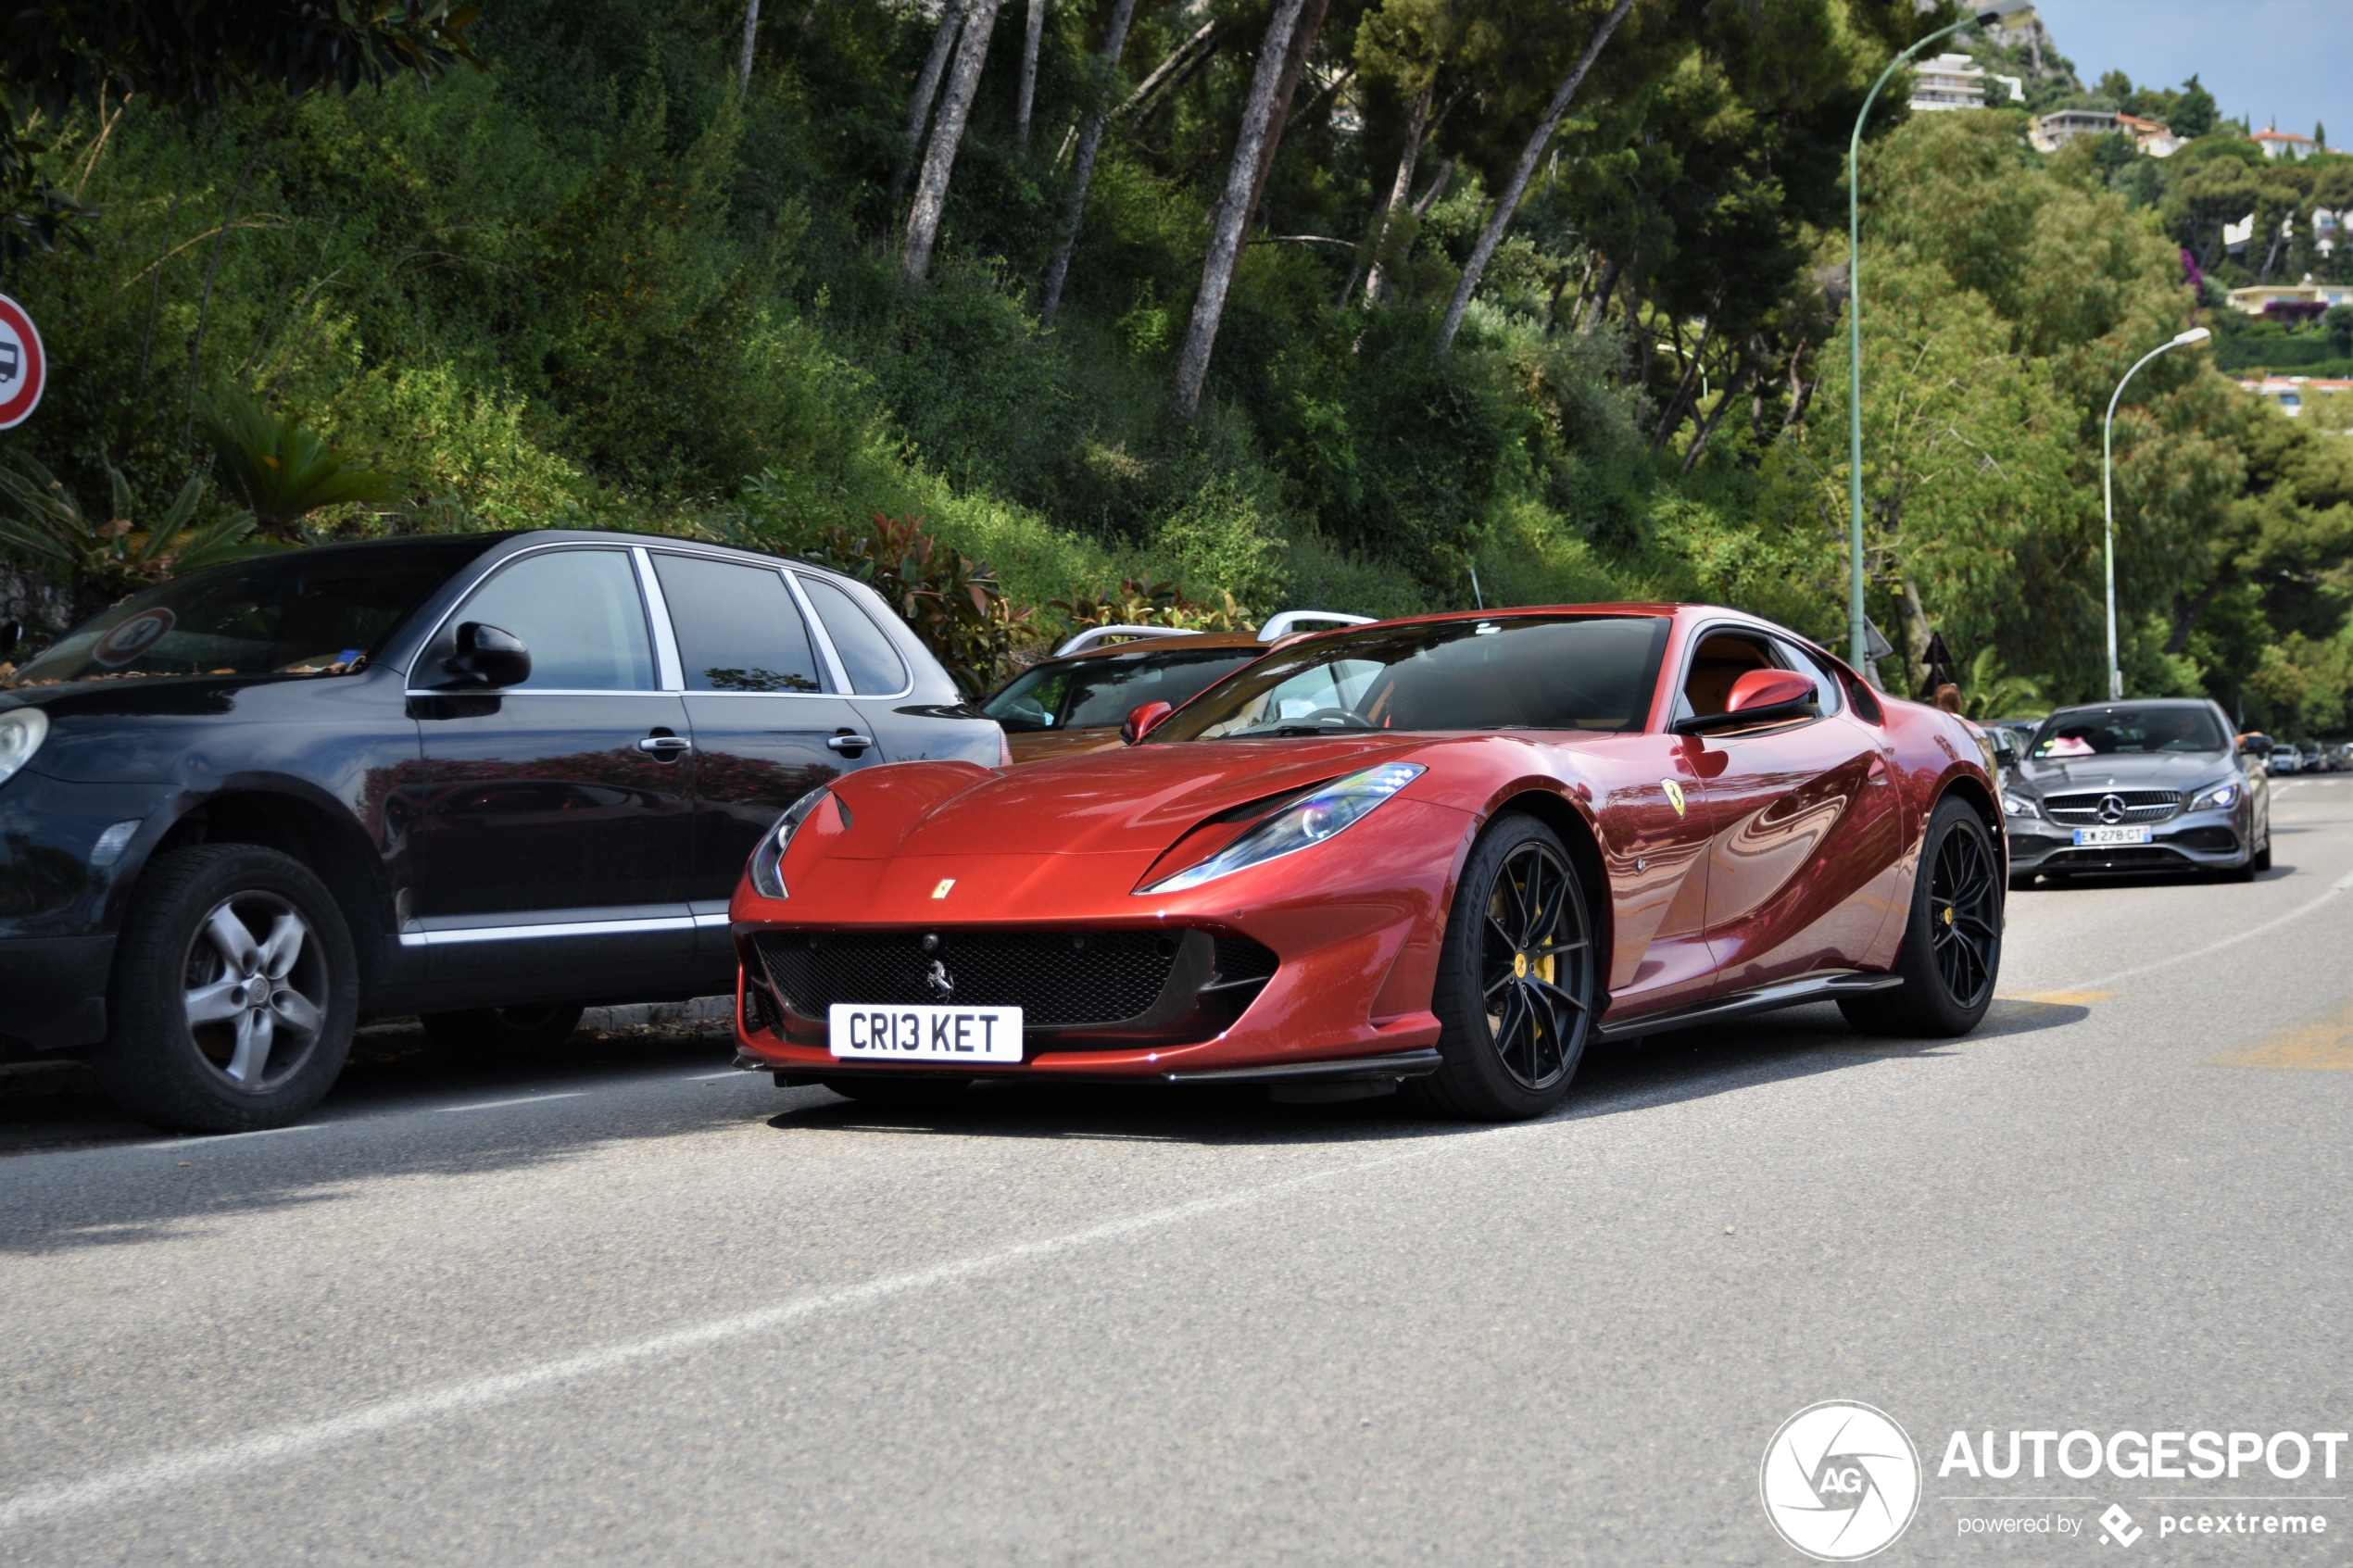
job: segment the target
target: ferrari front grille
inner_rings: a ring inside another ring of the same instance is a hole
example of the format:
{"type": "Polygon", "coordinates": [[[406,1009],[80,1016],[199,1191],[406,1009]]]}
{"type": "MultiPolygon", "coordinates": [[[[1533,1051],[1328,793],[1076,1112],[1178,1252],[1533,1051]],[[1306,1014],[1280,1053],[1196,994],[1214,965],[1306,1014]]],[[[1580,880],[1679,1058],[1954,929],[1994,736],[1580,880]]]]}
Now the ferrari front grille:
{"type": "Polygon", "coordinates": [[[2183,796],[2177,790],[2118,789],[2072,793],[2046,797],[2045,804],[2046,813],[2052,822],[2073,826],[2088,826],[2149,822],[2166,820],[2177,814],[2183,796]]]}
{"type": "Polygon", "coordinates": [[[1062,1028],[1113,1025],[1146,1014],[1161,997],[1176,962],[1181,933],[1163,930],[1106,930],[1077,932],[949,932],[932,934],[907,932],[814,935],[766,934],[755,940],[773,984],[797,1015],[823,1021],[835,1002],[882,1006],[950,1003],[961,1006],[1019,1006],[1029,1027],[1062,1028]]]}

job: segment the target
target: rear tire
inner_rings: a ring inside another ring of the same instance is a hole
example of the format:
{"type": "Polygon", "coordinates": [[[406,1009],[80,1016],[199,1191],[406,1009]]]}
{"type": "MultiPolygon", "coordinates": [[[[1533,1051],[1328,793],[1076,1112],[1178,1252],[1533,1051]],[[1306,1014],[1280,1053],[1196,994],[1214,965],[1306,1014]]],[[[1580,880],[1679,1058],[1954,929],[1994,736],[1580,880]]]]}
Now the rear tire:
{"type": "Polygon", "coordinates": [[[1926,1037],[1953,1037],[1969,1033],[1982,1018],[1993,997],[2000,962],[2002,908],[1996,883],[2000,863],[1987,828],[1967,802],[1948,796],[1937,807],[1923,840],[1908,920],[1894,972],[1905,979],[1901,988],[1841,999],[1839,1007],[1850,1023],[1862,1032],[1926,1037]]]}
{"type": "Polygon", "coordinates": [[[441,1049],[475,1055],[532,1056],[555,1049],[566,1043],[576,1030],[585,1008],[577,1002],[534,1006],[496,1008],[422,1015],[420,1021],[431,1044],[441,1049]]]}
{"type": "Polygon", "coordinates": [[[1441,947],[1431,1006],[1442,1027],[1438,1047],[1444,1062],[1435,1074],[1408,1082],[1405,1092],[1425,1110],[1460,1120],[1516,1121],[1543,1115],[1563,1099],[1592,1033],[1598,959],[1587,901],[1572,860],[1556,834],[1533,817],[1513,813],[1494,821],[1472,848],[1459,883],[1441,947]]]}
{"type": "Polygon", "coordinates": [[[963,1101],[972,1080],[961,1078],[839,1076],[820,1079],[823,1086],[840,1096],[878,1110],[913,1111],[948,1110],[963,1101]]]}
{"type": "Polygon", "coordinates": [[[157,859],[137,883],[118,942],[110,992],[108,1038],[91,1062],[112,1097],[129,1114],[164,1128],[197,1133],[236,1133],[284,1126],[300,1119],[327,1093],[347,1056],[356,1024],[359,984],[356,953],[341,911],[323,884],[303,864],[273,849],[241,843],[197,846],[157,859]]]}

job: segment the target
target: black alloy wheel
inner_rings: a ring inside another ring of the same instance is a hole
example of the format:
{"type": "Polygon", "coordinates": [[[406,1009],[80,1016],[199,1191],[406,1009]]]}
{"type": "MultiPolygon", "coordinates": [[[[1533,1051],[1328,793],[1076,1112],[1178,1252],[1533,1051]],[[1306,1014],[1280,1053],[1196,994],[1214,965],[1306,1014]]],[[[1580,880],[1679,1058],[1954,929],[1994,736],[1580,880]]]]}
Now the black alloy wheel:
{"type": "Polygon", "coordinates": [[[1981,1021],[1991,1003],[1999,972],[2004,914],[2001,866],[1989,828],[1967,801],[1949,795],[1937,804],[1924,838],[1906,924],[1894,972],[1904,980],[1900,988],[1841,999],[1839,1006],[1851,1025],[1866,1033],[1945,1038],[1967,1034],[1981,1021]]]}
{"type": "Polygon", "coordinates": [[[1444,940],[1433,1007],[1442,1025],[1441,1071],[1407,1085],[1419,1104],[1439,1113],[1475,1120],[1518,1120],[1543,1114],[1563,1098],[1592,1032],[1598,956],[1582,888],[1565,847],[1549,827],[1530,817],[1509,814],[1490,826],[1466,862],[1444,940]]]}
{"type": "Polygon", "coordinates": [[[1939,843],[1930,880],[1931,947],[1946,993],[1964,1010],[1990,997],[1998,964],[2002,915],[1998,865],[1982,836],[1949,831],[1939,843]]]}

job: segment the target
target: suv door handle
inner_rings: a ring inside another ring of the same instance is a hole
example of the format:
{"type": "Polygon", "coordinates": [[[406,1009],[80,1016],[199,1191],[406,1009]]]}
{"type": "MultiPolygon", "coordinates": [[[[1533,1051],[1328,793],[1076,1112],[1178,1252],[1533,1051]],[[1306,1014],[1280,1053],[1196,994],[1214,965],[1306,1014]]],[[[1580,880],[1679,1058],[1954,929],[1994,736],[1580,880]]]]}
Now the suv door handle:
{"type": "Polygon", "coordinates": [[[658,760],[671,761],[691,749],[691,742],[686,738],[669,734],[655,734],[640,740],[635,744],[640,751],[654,755],[658,760]]]}
{"type": "Polygon", "coordinates": [[[864,734],[845,732],[829,737],[826,741],[826,746],[838,753],[856,754],[873,746],[875,743],[871,737],[864,734]]]}

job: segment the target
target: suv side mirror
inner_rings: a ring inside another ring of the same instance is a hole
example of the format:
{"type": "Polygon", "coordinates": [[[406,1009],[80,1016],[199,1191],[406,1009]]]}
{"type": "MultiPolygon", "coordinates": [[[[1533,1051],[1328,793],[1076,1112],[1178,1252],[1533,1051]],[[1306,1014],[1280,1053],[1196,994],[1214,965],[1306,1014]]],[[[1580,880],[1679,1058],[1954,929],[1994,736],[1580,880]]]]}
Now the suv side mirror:
{"type": "Polygon", "coordinates": [[[1174,711],[1173,705],[1164,700],[1156,700],[1139,705],[1129,712],[1121,727],[1121,737],[1126,744],[1132,745],[1139,743],[1154,728],[1174,711]]]}
{"type": "Polygon", "coordinates": [[[458,655],[444,660],[444,669],[452,678],[450,685],[498,689],[521,684],[528,680],[532,671],[531,655],[522,640],[509,632],[485,623],[468,621],[458,626],[458,655]]]}

